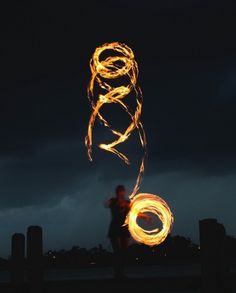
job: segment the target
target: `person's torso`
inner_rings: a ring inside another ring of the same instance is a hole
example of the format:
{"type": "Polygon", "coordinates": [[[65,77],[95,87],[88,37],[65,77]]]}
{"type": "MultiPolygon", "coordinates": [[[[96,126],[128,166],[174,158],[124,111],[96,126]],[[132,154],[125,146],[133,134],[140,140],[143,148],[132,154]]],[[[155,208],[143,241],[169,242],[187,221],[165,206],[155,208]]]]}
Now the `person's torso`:
{"type": "Polygon", "coordinates": [[[123,225],[125,221],[127,215],[129,211],[129,201],[125,199],[124,206],[120,206],[117,199],[112,197],[110,207],[111,210],[112,222],[117,224],[119,225],[123,225]]]}

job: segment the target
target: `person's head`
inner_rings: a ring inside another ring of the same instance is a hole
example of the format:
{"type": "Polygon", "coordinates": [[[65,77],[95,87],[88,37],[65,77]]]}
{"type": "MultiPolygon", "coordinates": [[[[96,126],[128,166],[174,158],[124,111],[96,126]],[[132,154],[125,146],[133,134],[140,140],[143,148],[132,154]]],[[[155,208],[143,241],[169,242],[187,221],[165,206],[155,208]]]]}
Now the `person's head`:
{"type": "Polygon", "coordinates": [[[119,199],[124,199],[125,197],[125,195],[126,191],[124,186],[122,185],[118,185],[116,188],[116,197],[119,199]]]}

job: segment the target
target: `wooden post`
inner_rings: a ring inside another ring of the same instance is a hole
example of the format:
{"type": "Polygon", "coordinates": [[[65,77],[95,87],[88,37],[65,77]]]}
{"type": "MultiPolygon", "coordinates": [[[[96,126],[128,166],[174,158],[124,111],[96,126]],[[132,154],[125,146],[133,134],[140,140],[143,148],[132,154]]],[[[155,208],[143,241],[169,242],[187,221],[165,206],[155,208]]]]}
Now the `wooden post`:
{"type": "Polygon", "coordinates": [[[27,235],[27,254],[28,274],[29,288],[30,293],[38,293],[42,292],[43,280],[43,247],[42,232],[42,228],[38,226],[31,226],[28,228],[27,235]]]}
{"type": "Polygon", "coordinates": [[[10,274],[11,278],[11,286],[13,290],[13,292],[22,292],[23,288],[24,280],[25,262],[24,258],[25,256],[25,237],[23,234],[17,233],[12,236],[11,245],[11,263],[10,261],[11,266],[11,270],[10,274]]]}
{"type": "Polygon", "coordinates": [[[225,265],[225,243],[226,239],[225,230],[223,225],[218,223],[216,219],[205,219],[200,221],[199,220],[200,236],[200,244],[201,262],[202,280],[202,284],[203,292],[224,292],[226,268],[225,265]]]}

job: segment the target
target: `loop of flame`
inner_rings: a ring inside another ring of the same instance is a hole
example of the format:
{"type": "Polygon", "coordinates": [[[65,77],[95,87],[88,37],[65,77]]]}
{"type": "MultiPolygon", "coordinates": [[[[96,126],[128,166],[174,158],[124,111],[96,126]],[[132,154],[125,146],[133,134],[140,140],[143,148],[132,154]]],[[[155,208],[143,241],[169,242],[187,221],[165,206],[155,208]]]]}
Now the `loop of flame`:
{"type": "Polygon", "coordinates": [[[132,207],[130,212],[127,216],[126,221],[128,225],[130,231],[133,238],[137,241],[145,244],[151,246],[157,245],[164,241],[169,233],[173,220],[173,217],[170,209],[165,201],[160,197],[152,194],[144,193],[138,193],[134,198],[132,202],[132,207]],[[141,227],[137,224],[137,219],[140,213],[151,213],[155,215],[159,218],[162,223],[162,228],[161,230],[157,228],[152,230],[146,230],[141,227]]]}
{"type": "Polygon", "coordinates": [[[88,97],[92,107],[92,112],[89,121],[87,135],[85,139],[85,143],[88,151],[89,160],[92,161],[93,128],[96,118],[115,135],[116,139],[109,143],[103,143],[99,145],[100,148],[115,154],[127,164],[130,163],[128,157],[116,149],[118,145],[126,141],[134,130],[138,130],[141,145],[144,151],[144,154],[140,164],[139,173],[133,191],[129,197],[131,201],[131,206],[125,222],[128,226],[130,233],[135,240],[150,246],[157,245],[163,242],[168,235],[172,227],[173,221],[173,216],[166,202],[158,196],[144,193],[137,194],[140,186],[143,173],[144,173],[145,161],[147,154],[147,144],[145,132],[142,124],[140,120],[142,109],[142,94],[141,90],[137,84],[138,70],[138,66],[135,60],[133,51],[126,45],[122,43],[115,42],[111,43],[107,43],[99,47],[97,47],[90,61],[91,77],[88,87],[88,97]],[[104,118],[100,112],[103,105],[112,103],[120,105],[126,112],[130,116],[131,122],[123,133],[112,128],[108,121],[104,118]],[[145,230],[137,224],[137,216],[142,213],[151,213],[157,216],[162,221],[162,229],[145,230]],[[136,98],[136,107],[135,111],[131,111],[123,99],[132,92],[134,91],[136,98]],[[115,87],[109,84],[107,80],[117,79],[125,76],[129,78],[129,84],[115,87]],[[97,99],[94,99],[94,90],[95,82],[105,93],[99,95],[97,99]],[[100,59],[102,52],[110,50],[118,54],[115,56],[109,56],[102,60],[100,59]]]}

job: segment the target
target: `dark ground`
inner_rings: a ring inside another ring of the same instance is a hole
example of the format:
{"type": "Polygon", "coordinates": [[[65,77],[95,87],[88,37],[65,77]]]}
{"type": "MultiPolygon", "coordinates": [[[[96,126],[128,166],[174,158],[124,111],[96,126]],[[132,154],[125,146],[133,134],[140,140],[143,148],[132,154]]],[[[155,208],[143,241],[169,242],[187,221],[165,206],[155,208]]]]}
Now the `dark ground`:
{"type": "MultiPolygon", "coordinates": [[[[185,278],[167,278],[135,279],[115,280],[111,279],[107,280],[90,280],[68,281],[48,282],[44,284],[43,292],[48,293],[55,292],[60,293],[64,292],[68,293],[81,292],[95,292],[99,290],[99,292],[113,292],[111,291],[119,292],[117,291],[124,292],[185,292],[199,292],[200,288],[199,289],[200,278],[196,277],[192,278],[187,277],[185,278]]],[[[2,285],[0,288],[0,293],[5,293],[12,292],[8,285],[2,285]]],[[[25,286],[22,292],[29,292],[27,286],[25,286]]]]}
{"type": "MultiPolygon", "coordinates": [[[[93,292],[122,292],[120,293],[129,292],[161,293],[164,292],[201,292],[201,276],[189,277],[154,278],[136,279],[132,278],[123,280],[115,280],[111,279],[103,280],[84,280],[68,281],[48,282],[44,283],[43,292],[48,293],[58,293],[93,292]]],[[[222,292],[236,293],[236,281],[235,274],[231,274],[227,280],[225,289],[218,292],[222,292]]],[[[6,284],[0,284],[0,292],[5,293],[12,292],[11,288],[6,284]]],[[[25,285],[23,289],[19,292],[29,292],[29,288],[25,285]]],[[[34,290],[29,293],[34,293],[37,291],[34,290]]]]}

